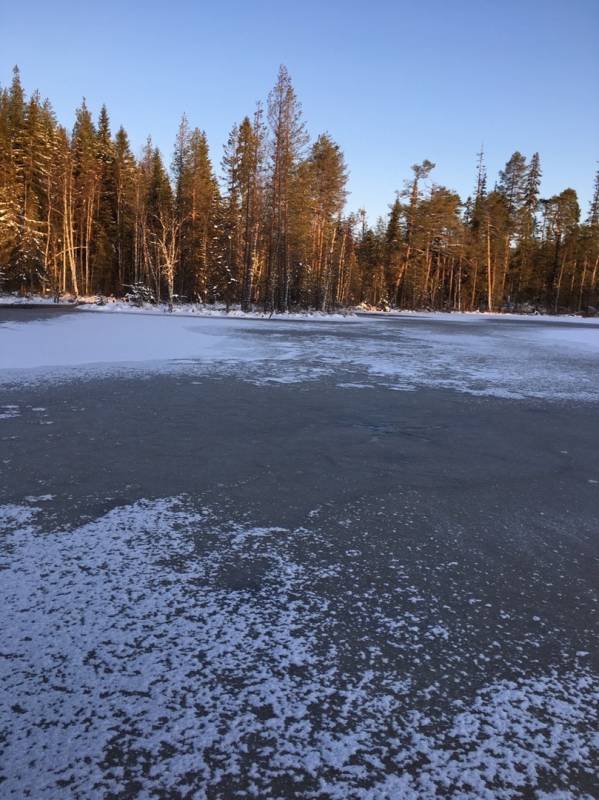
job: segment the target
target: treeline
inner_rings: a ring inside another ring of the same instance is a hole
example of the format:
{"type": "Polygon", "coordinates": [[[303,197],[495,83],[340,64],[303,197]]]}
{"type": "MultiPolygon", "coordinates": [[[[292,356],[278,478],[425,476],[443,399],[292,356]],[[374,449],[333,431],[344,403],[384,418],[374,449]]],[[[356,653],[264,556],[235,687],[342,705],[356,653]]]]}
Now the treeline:
{"type": "Polygon", "coordinates": [[[140,156],[135,158],[123,127],[113,135],[105,106],[95,121],[83,101],[71,133],[57,122],[50,103],[34,93],[27,99],[16,68],[11,85],[0,92],[0,289],[25,293],[129,295],[148,300],[216,302],[283,311],[299,306],[328,310],[347,305],[468,310],[537,307],[549,310],[587,310],[599,306],[599,173],[587,218],[583,222],[575,190],[568,188],[551,198],[540,197],[541,163],[537,153],[528,160],[516,151],[488,191],[483,153],[479,155],[472,196],[463,201],[456,193],[431,181],[434,164],[428,161],[412,167],[413,174],[390,207],[389,216],[369,227],[365,210],[346,214],[347,168],[340,148],[325,132],[310,144],[300,106],[286,69],[282,67],[264,108],[260,105],[230,131],[217,178],[204,132],[181,120],[169,169],[149,138],[140,156]]]}

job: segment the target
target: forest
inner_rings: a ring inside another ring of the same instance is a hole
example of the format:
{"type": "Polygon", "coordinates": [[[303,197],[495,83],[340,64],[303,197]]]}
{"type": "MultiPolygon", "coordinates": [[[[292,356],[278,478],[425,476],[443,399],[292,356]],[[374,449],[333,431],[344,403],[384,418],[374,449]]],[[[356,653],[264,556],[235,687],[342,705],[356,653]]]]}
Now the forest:
{"type": "Polygon", "coordinates": [[[136,301],[221,303],[281,312],[299,308],[330,310],[363,304],[380,309],[508,310],[594,313],[599,306],[599,172],[589,209],[581,211],[575,189],[567,188],[552,197],[542,197],[540,154],[513,153],[493,183],[487,177],[483,152],[473,157],[473,194],[463,200],[455,191],[434,182],[434,163],[423,159],[390,202],[388,215],[371,226],[364,208],[350,214],[346,207],[348,170],[341,147],[325,132],[310,142],[299,101],[286,68],[282,67],[265,103],[232,127],[217,169],[211,161],[206,134],[182,117],[169,165],[150,138],[136,157],[122,126],[113,135],[106,106],[95,120],[83,100],[71,132],[58,122],[49,101],[25,92],[17,67],[10,85],[0,89],[0,291],[27,294],[127,297],[136,301]]]}

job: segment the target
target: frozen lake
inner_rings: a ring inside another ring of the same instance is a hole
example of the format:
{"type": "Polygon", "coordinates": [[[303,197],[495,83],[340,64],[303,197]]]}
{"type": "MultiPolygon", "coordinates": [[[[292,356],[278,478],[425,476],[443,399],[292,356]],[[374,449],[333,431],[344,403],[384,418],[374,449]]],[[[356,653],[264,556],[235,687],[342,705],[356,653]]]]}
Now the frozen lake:
{"type": "Polygon", "coordinates": [[[2,606],[2,657],[0,661],[0,796],[8,798],[293,798],[395,800],[530,798],[541,800],[596,798],[598,674],[599,324],[588,321],[495,319],[477,315],[369,317],[293,322],[0,308],[0,591],[2,606]]]}

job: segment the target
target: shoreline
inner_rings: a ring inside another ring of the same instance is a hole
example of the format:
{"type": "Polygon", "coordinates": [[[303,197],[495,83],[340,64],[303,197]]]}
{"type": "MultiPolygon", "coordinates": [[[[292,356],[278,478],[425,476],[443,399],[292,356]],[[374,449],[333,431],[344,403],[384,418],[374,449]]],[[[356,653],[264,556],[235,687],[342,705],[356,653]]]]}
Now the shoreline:
{"type": "Polygon", "coordinates": [[[537,320],[567,322],[599,323],[599,314],[592,315],[572,312],[565,313],[502,311],[471,311],[415,309],[391,309],[387,311],[351,306],[339,311],[321,311],[314,309],[271,313],[258,310],[243,311],[237,306],[232,306],[227,310],[223,303],[214,305],[187,303],[174,306],[171,311],[165,303],[136,306],[123,300],[111,299],[100,305],[96,296],[56,302],[52,299],[37,295],[26,298],[15,297],[10,295],[0,295],[0,309],[37,309],[78,310],[108,313],[174,316],[280,320],[293,321],[309,320],[332,321],[349,321],[358,317],[383,319],[398,318],[485,320],[497,319],[530,321],[537,320]]]}

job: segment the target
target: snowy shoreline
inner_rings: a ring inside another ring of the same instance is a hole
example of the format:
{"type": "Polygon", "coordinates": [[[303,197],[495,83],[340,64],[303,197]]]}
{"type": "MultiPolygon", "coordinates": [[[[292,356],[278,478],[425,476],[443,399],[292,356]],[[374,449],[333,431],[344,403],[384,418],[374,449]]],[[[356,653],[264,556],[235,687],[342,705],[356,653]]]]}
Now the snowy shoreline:
{"type": "Polygon", "coordinates": [[[599,324],[599,316],[587,316],[580,314],[559,314],[528,312],[445,311],[418,309],[393,309],[386,311],[361,307],[349,307],[341,311],[329,312],[312,309],[287,312],[242,311],[238,305],[231,305],[228,310],[224,304],[185,303],[176,305],[171,308],[165,303],[137,306],[124,300],[94,296],[62,299],[57,304],[53,298],[36,295],[29,297],[0,294],[0,307],[27,307],[76,308],[87,312],[94,311],[107,313],[165,315],[251,319],[279,319],[293,321],[298,320],[347,321],[361,317],[454,320],[492,320],[499,319],[529,321],[562,322],[599,324]]]}

